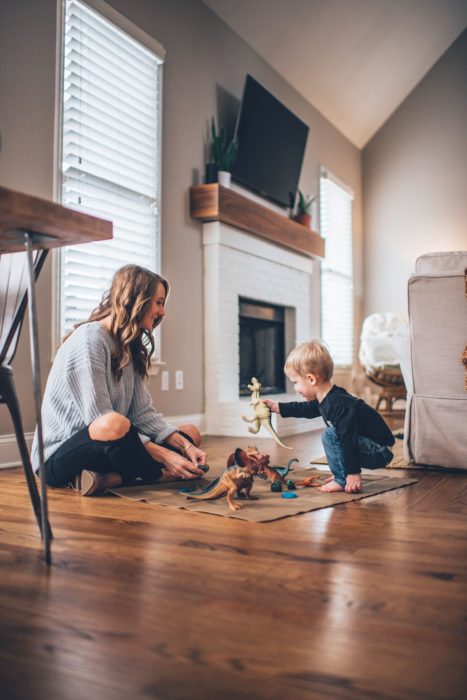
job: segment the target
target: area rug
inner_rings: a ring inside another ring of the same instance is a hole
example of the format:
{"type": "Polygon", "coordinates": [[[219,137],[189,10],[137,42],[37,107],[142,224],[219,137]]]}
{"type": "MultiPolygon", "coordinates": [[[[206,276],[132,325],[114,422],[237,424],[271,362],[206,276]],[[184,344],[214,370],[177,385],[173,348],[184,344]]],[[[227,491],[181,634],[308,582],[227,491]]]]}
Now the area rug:
{"type": "MultiPolygon", "coordinates": [[[[271,492],[269,482],[256,478],[252,492],[259,499],[251,501],[241,500],[235,501],[243,506],[240,511],[231,511],[225,498],[214,500],[199,501],[189,500],[186,495],[179,492],[181,488],[187,488],[187,482],[176,482],[161,484],[143,485],[113,489],[112,493],[120,497],[137,501],[143,501],[153,504],[192,511],[212,514],[254,522],[265,522],[362,499],[415,483],[416,479],[394,477],[372,474],[364,474],[362,492],[358,494],[334,493],[330,494],[322,493],[317,488],[299,487],[295,491],[271,492]],[[283,494],[296,493],[296,498],[284,498],[283,494]]],[[[296,468],[290,475],[295,482],[309,476],[329,476],[329,471],[320,471],[310,468],[296,468]]],[[[223,469],[216,470],[211,468],[210,479],[204,478],[191,482],[190,486],[196,484],[203,488],[223,469]]]]}
{"type": "MultiPolygon", "coordinates": [[[[390,448],[394,455],[393,459],[385,468],[411,469],[416,468],[421,468],[421,465],[416,465],[410,462],[404,457],[403,450],[403,439],[396,438],[395,444],[390,448]]],[[[320,465],[327,464],[327,458],[324,456],[312,460],[310,464],[316,464],[320,465]]]]}

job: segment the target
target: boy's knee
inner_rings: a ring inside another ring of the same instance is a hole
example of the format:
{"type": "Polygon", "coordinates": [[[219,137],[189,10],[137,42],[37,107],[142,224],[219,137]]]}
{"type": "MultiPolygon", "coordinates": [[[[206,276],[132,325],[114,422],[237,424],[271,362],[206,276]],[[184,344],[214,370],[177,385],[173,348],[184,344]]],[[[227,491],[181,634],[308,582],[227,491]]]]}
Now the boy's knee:
{"type": "Polygon", "coordinates": [[[199,447],[201,443],[201,435],[197,427],[191,424],[184,424],[186,425],[181,425],[177,428],[185,433],[191,438],[195,446],[199,447]]]}
{"type": "Polygon", "coordinates": [[[127,434],[131,426],[129,419],[122,415],[116,412],[111,412],[101,416],[93,421],[88,428],[90,438],[94,440],[105,441],[112,441],[120,439],[127,434]]]}
{"type": "Polygon", "coordinates": [[[336,438],[336,434],[334,428],[330,426],[323,431],[321,438],[324,445],[334,443],[336,438]]]}

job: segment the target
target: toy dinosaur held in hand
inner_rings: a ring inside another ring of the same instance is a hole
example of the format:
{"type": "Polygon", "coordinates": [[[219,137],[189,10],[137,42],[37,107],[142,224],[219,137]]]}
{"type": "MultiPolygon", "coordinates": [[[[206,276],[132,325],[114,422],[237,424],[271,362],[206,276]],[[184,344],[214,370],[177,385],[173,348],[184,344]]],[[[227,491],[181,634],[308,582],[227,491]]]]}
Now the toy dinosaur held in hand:
{"type": "Polygon", "coordinates": [[[269,455],[262,455],[258,458],[248,456],[247,452],[238,447],[233,454],[229,456],[227,463],[227,468],[219,478],[215,480],[205,489],[201,493],[187,495],[187,499],[202,500],[211,500],[223,497],[226,497],[230,509],[234,511],[239,510],[242,506],[233,502],[233,497],[245,498],[249,500],[255,500],[258,498],[251,495],[251,490],[253,486],[254,478],[259,475],[262,468],[269,463],[269,455]]]}
{"type": "Polygon", "coordinates": [[[242,419],[246,422],[254,424],[254,427],[249,427],[248,431],[254,434],[258,433],[262,425],[268,431],[276,442],[281,446],[287,449],[293,449],[282,442],[271,424],[271,412],[268,406],[260,399],[259,394],[261,387],[261,385],[255,376],[253,377],[248,387],[252,394],[250,404],[253,408],[254,414],[252,418],[246,416],[242,416],[242,419]]]}

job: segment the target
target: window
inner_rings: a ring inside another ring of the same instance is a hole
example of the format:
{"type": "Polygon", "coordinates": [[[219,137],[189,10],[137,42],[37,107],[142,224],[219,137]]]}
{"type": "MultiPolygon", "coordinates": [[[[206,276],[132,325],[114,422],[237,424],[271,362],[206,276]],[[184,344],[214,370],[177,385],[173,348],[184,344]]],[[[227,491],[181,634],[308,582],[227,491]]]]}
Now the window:
{"type": "Polygon", "coordinates": [[[113,273],[124,264],[139,264],[157,272],[160,268],[160,174],[161,76],[164,51],[158,44],[100,0],[64,0],[61,111],[61,134],[60,201],[67,206],[114,222],[114,238],[110,241],[72,246],[61,250],[59,264],[59,289],[58,332],[60,338],[70,330],[76,322],[85,319],[100,301],[103,293],[108,289],[113,273]],[[118,23],[133,30],[131,34],[121,29],[118,23]]]}
{"type": "Polygon", "coordinates": [[[336,367],[350,366],[353,362],[354,348],[353,286],[352,225],[352,210],[353,194],[346,188],[337,182],[329,173],[322,171],[320,179],[320,231],[325,240],[325,256],[321,266],[321,312],[322,338],[328,345],[336,367]]]}

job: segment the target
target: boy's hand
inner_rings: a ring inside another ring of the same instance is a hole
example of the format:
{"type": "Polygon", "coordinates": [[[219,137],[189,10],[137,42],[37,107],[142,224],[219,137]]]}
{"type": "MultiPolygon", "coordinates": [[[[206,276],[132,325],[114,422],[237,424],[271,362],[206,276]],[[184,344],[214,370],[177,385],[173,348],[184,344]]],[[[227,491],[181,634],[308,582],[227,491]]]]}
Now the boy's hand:
{"type": "Polygon", "coordinates": [[[349,474],[346,479],[346,483],[345,490],[346,493],[356,493],[360,492],[361,488],[362,480],[360,474],[349,474]]]}
{"type": "Polygon", "coordinates": [[[268,407],[272,413],[279,413],[279,408],[278,403],[272,401],[268,399],[262,399],[263,403],[265,403],[268,407]]]}

